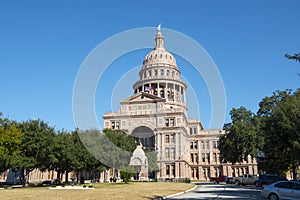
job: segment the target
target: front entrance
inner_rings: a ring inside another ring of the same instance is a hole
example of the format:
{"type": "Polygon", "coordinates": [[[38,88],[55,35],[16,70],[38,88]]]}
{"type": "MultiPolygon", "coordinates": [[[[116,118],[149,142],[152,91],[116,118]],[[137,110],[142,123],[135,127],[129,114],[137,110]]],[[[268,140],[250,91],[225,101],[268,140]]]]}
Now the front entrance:
{"type": "Polygon", "coordinates": [[[153,131],[149,128],[145,126],[141,126],[134,129],[131,134],[136,140],[137,142],[143,146],[143,149],[148,159],[149,164],[148,165],[148,174],[149,178],[156,178],[156,174],[158,170],[157,163],[157,156],[155,152],[155,136],[153,131]]]}
{"type": "Polygon", "coordinates": [[[138,143],[141,143],[145,151],[145,152],[154,151],[155,145],[155,139],[154,132],[149,128],[145,126],[141,126],[134,129],[131,135],[135,138],[138,143]]]}

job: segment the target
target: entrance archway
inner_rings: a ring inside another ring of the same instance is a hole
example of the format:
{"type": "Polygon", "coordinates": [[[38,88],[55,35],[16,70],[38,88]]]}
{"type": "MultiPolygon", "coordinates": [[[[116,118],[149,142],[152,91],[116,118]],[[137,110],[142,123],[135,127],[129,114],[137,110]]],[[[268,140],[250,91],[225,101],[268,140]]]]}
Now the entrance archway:
{"type": "Polygon", "coordinates": [[[149,128],[145,126],[142,126],[138,127],[133,130],[131,135],[135,138],[137,142],[141,143],[146,151],[154,151],[155,149],[155,136],[153,131],[149,128]]]}

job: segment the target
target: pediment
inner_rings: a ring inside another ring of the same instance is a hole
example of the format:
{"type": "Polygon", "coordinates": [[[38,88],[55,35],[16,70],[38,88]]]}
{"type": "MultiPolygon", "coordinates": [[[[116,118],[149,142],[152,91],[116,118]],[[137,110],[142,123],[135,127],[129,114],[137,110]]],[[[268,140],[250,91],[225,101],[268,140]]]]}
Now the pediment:
{"type": "Polygon", "coordinates": [[[137,102],[146,101],[150,102],[165,101],[165,99],[161,98],[151,94],[143,92],[142,92],[135,94],[125,99],[120,102],[121,104],[124,103],[137,102]]]}

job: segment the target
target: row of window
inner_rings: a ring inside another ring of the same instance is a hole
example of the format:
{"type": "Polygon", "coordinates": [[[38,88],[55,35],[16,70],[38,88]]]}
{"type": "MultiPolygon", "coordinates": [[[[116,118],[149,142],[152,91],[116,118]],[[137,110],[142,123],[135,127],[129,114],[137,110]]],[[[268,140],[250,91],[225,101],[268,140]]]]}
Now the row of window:
{"type": "MultiPolygon", "coordinates": [[[[214,148],[212,149],[217,149],[217,143],[218,145],[217,141],[214,140],[210,142],[209,140],[204,140],[206,141],[200,141],[200,148],[203,149],[209,149],[214,148]]],[[[192,141],[194,142],[190,142],[190,149],[198,149],[198,141],[192,141]]]]}
{"type": "MultiPolygon", "coordinates": [[[[202,153],[201,156],[201,160],[200,162],[205,163],[210,163],[211,161],[210,154],[208,153],[202,153]]],[[[197,163],[199,163],[199,159],[198,153],[191,153],[190,156],[190,161],[193,163],[199,164],[197,163]]],[[[220,154],[218,153],[213,153],[212,156],[212,162],[215,163],[219,162],[220,160],[220,154]]]]}
{"type": "MultiPolygon", "coordinates": [[[[161,76],[165,76],[170,77],[170,75],[173,79],[176,75],[176,77],[179,77],[179,73],[174,71],[166,70],[162,69],[158,70],[156,69],[152,71],[152,70],[145,71],[143,74],[143,77],[144,79],[148,77],[152,77],[152,73],[155,77],[159,75],[158,74],[161,76]]],[[[142,77],[139,78],[142,79],[142,77]]]]}
{"type": "Polygon", "coordinates": [[[151,110],[152,109],[152,105],[135,105],[133,106],[127,106],[129,107],[124,106],[124,107],[125,112],[127,107],[129,111],[144,110],[151,110]]]}
{"type": "MultiPolygon", "coordinates": [[[[110,125],[109,127],[109,122],[106,122],[105,125],[106,128],[117,129],[121,129],[121,120],[112,120],[111,122],[110,120],[110,125]]],[[[167,127],[175,127],[175,118],[167,118],[163,119],[165,120],[164,126],[167,127]]],[[[135,109],[142,110],[152,109],[151,105],[145,105],[143,106],[132,106],[134,107],[129,106],[128,108],[130,111],[133,107],[133,110],[137,110],[135,109]]],[[[125,124],[125,121],[122,121],[122,125],[124,128],[125,124]]],[[[180,118],[178,118],[177,123],[180,123],[180,118]]],[[[160,124],[162,124],[162,119],[160,119],[160,124]]],[[[174,137],[174,135],[171,135],[167,137],[174,137]]],[[[173,141],[172,138],[171,141],[173,141]]]]}

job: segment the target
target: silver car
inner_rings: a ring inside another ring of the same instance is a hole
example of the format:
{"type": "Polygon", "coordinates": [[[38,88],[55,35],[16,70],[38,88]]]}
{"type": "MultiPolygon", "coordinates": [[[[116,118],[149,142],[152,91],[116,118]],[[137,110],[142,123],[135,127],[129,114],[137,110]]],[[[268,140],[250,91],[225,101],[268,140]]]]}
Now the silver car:
{"type": "Polygon", "coordinates": [[[275,200],[283,200],[287,199],[292,200],[300,200],[300,182],[290,181],[279,181],[272,184],[263,186],[261,193],[261,197],[266,199],[275,200]]]}

